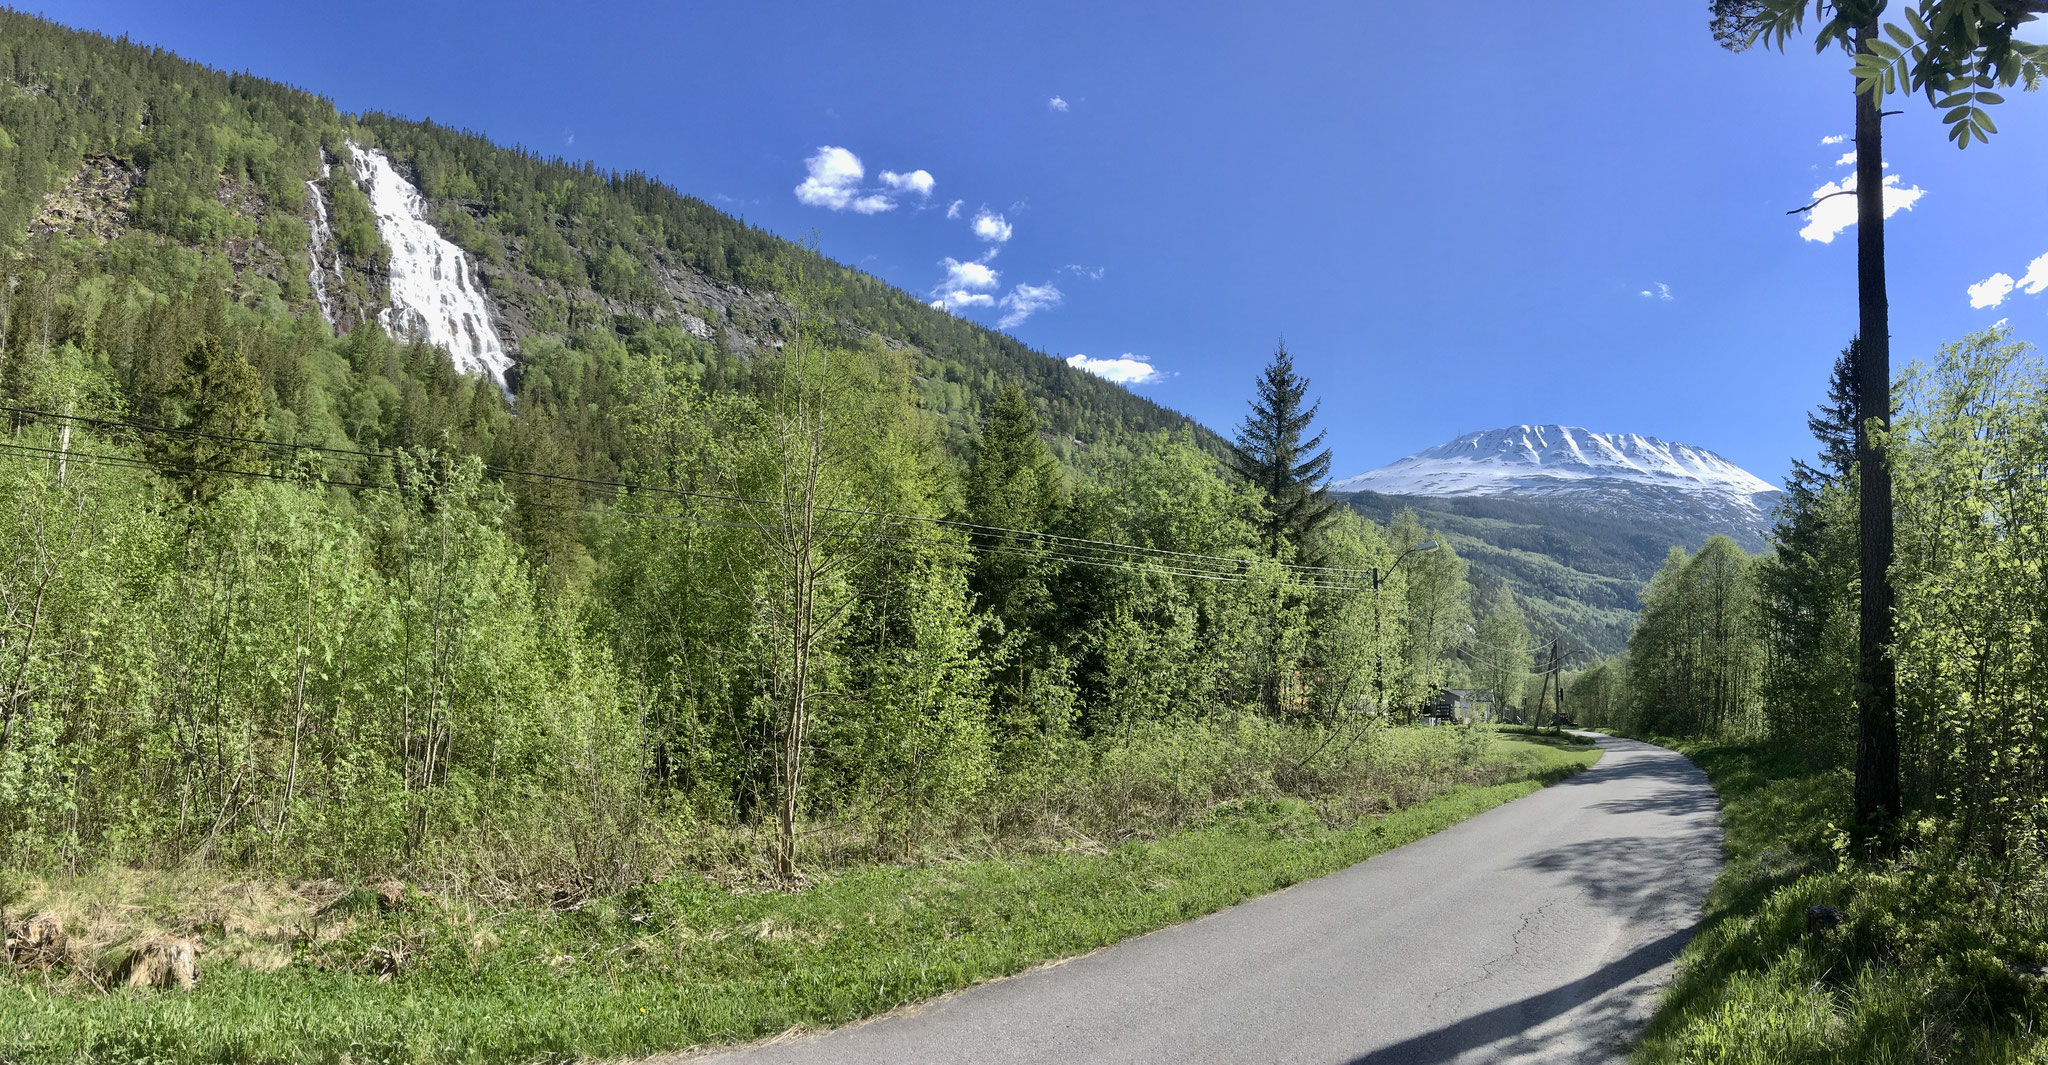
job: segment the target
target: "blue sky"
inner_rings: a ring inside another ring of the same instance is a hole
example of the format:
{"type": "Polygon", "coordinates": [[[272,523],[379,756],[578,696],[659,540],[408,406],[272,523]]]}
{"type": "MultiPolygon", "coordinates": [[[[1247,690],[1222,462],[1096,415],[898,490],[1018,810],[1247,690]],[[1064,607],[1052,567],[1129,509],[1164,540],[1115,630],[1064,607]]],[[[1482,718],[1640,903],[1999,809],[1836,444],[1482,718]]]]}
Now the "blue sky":
{"type": "MultiPolygon", "coordinates": [[[[824,252],[1058,354],[1145,363],[1157,376],[1133,388],[1227,432],[1242,415],[1251,381],[1281,335],[1318,393],[1341,477],[1474,430],[1537,421],[1649,434],[1712,448],[1771,481],[1813,447],[1802,422],[1855,323],[1853,226],[1828,243],[1801,238],[1806,220],[1785,215],[1842,175],[1851,115],[1845,57],[1810,49],[1728,55],[1711,42],[1705,0],[1571,4],[702,4],[184,3],[108,0],[44,5],[44,15],[315,90],[349,111],[382,110],[479,130],[500,141],[652,174],[786,236],[817,232],[824,252]]],[[[1902,189],[1921,193],[1888,227],[1895,360],[1902,364],[2003,316],[2035,343],[2047,336],[2048,253],[2048,95],[2012,92],[1991,145],[1955,151],[1922,98],[1887,123],[1887,157],[1902,189]]]]}

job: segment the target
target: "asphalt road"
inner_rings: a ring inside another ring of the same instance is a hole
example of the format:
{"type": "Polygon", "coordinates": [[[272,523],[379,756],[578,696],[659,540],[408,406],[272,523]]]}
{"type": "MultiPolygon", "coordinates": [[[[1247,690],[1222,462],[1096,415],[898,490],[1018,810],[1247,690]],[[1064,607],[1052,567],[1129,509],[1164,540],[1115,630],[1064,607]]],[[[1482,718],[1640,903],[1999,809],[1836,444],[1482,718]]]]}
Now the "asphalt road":
{"type": "Polygon", "coordinates": [[[1640,1033],[1721,863],[1717,798],[1703,774],[1674,752],[1634,741],[1599,737],[1607,752],[1599,764],[1574,778],[1332,875],[1106,949],[829,1032],[776,1040],[686,1060],[740,1063],[1224,1063],[1619,1062],[1640,1033]]]}

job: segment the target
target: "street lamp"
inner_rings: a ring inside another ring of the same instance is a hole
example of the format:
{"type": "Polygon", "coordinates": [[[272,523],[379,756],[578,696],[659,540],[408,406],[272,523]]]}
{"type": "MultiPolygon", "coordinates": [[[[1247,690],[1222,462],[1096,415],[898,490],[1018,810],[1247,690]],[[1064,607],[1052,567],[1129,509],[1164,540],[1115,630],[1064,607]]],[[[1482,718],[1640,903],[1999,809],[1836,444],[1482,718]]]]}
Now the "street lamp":
{"type": "Polygon", "coordinates": [[[1383,657],[1383,643],[1381,639],[1381,621],[1382,613],[1379,596],[1384,579],[1391,576],[1410,555],[1436,550],[1440,545],[1434,540],[1425,540],[1404,551],[1383,573],[1378,567],[1371,567],[1375,637],[1375,685],[1379,708],[1384,713],[1386,709],[1383,657]]]}

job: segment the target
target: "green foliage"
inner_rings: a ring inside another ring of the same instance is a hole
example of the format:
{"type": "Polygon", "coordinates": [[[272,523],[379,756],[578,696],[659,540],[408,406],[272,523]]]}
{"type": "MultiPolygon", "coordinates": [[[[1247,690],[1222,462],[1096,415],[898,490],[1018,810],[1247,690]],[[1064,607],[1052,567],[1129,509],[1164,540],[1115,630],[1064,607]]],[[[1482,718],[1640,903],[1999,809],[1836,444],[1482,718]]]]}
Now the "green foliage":
{"type": "MultiPolygon", "coordinates": [[[[1911,368],[1895,393],[1899,413],[1881,446],[1896,482],[1898,626],[1899,720],[1908,812],[1936,827],[1946,846],[2010,862],[2037,862],[2048,850],[2048,783],[2042,780],[2048,677],[2036,636],[2048,622],[2041,530],[2048,527],[2048,435],[2048,369],[2001,326],[1945,347],[1935,364],[1911,368]]],[[[1856,480],[1846,463],[1848,384],[1845,361],[1837,366],[1829,404],[1811,421],[1824,450],[1820,467],[1797,464],[1775,532],[1777,552],[1748,562],[1731,543],[1712,543],[1692,557],[1677,551],[1647,591],[1644,619],[1631,640],[1625,672],[1628,712],[1601,718],[1622,727],[1696,737],[1770,737],[1821,767],[1846,766],[1853,749],[1856,610],[1856,480]]]]}
{"type": "Polygon", "coordinates": [[[1520,709],[1523,688],[1533,660],[1530,634],[1513,594],[1505,588],[1496,588],[1481,611],[1469,654],[1472,674],[1479,687],[1491,697],[1496,719],[1501,720],[1520,709]]]}
{"type": "Polygon", "coordinates": [[[1934,365],[1910,369],[1904,381],[1905,413],[1895,425],[1889,446],[1900,489],[1898,662],[1910,792],[1955,830],[1960,840],[2001,856],[2014,853],[2048,854],[2048,782],[2040,771],[2048,756],[2048,650],[2041,637],[2048,624],[2048,375],[2040,360],[2002,325],[1944,348],[1934,365]]]}
{"type": "Polygon", "coordinates": [[[1994,89],[2020,84],[2030,91],[2038,88],[2048,67],[2048,46],[2014,38],[2016,33],[2043,13],[2038,5],[1970,0],[1917,0],[1897,6],[1904,22],[1879,23],[1887,4],[1865,0],[1715,0],[1713,27],[1717,41],[1737,52],[1761,42],[1781,50],[1812,13],[1817,23],[1816,52],[1835,44],[1852,54],[1857,93],[1875,103],[1892,92],[1924,92],[1930,105],[1942,111],[1950,140],[1965,149],[1973,138],[1982,143],[1997,129],[1984,108],[2005,102],[1994,89]],[[1870,29],[1859,50],[1856,32],[1870,29]]]}
{"type": "Polygon", "coordinates": [[[2048,960],[2048,883],[2037,870],[1980,862],[1930,822],[1919,827],[1904,850],[1890,860],[1858,867],[1840,861],[1837,822],[1847,805],[1850,780],[1841,768],[1816,767],[1806,751],[1774,743],[1679,745],[1710,777],[1720,795],[1729,862],[1707,899],[1705,917],[1637,1056],[1648,1063],[1710,1061],[1767,1065],[1784,1062],[2030,1062],[2048,1050],[2040,1033],[2048,1019],[2048,990],[2022,973],[2048,960]],[[1832,906],[1844,916],[1832,929],[1809,922],[1811,906],[1832,906]]]}
{"type": "MultiPolygon", "coordinates": [[[[1214,803],[1204,787],[1183,830],[1157,839],[1112,835],[1090,819],[1110,845],[924,867],[880,863],[846,871],[798,893],[731,890],[695,876],[677,877],[560,909],[491,907],[415,890],[396,911],[381,915],[357,896],[308,919],[293,963],[275,973],[216,963],[193,995],[53,994],[31,985],[0,981],[0,1042],[17,1062],[243,1061],[506,1062],[616,1057],[739,1042],[801,1026],[836,1025],[1190,919],[1354,864],[1570,776],[1599,754],[1497,740],[1498,760],[1461,761],[1449,730],[1415,730],[1408,739],[1347,759],[1353,790],[1348,810],[1322,794],[1312,802],[1270,789],[1214,803]],[[394,977],[379,979],[379,958],[403,957],[394,977]]],[[[1135,742],[1105,756],[1099,792],[1082,796],[1107,816],[1164,801],[1218,767],[1255,763],[1260,756],[1207,735],[1135,742]]],[[[209,962],[227,953],[233,938],[223,926],[204,931],[209,962]]]]}
{"type": "Polygon", "coordinates": [[[1760,711],[1758,692],[1762,639],[1756,613],[1755,562],[1730,540],[1716,536],[1693,555],[1676,548],[1646,591],[1643,619],[1629,640],[1628,663],[1635,727],[1663,734],[1716,736],[1754,731],[1760,711]]]}

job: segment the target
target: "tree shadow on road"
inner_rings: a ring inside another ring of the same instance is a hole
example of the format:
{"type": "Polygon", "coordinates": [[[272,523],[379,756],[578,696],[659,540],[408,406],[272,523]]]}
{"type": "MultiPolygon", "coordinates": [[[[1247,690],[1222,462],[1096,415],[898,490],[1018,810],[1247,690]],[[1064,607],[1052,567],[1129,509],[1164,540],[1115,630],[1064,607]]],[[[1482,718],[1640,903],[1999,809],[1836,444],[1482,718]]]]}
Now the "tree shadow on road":
{"type": "MultiPolygon", "coordinates": [[[[1491,1047],[1494,1060],[1524,1055],[1558,1061],[1556,1049],[1529,1034],[1531,1030],[1639,977],[1674,959],[1694,932],[1687,926],[1646,944],[1582,978],[1352,1059],[1349,1065],[1423,1065],[1450,1061],[1472,1050],[1491,1047]]],[[[1622,995],[1597,1004],[1571,1025],[1578,1038],[1597,1046],[1604,1044],[1621,1050],[1633,1041],[1648,1009],[1632,1010],[1632,996],[1622,995]]]]}

